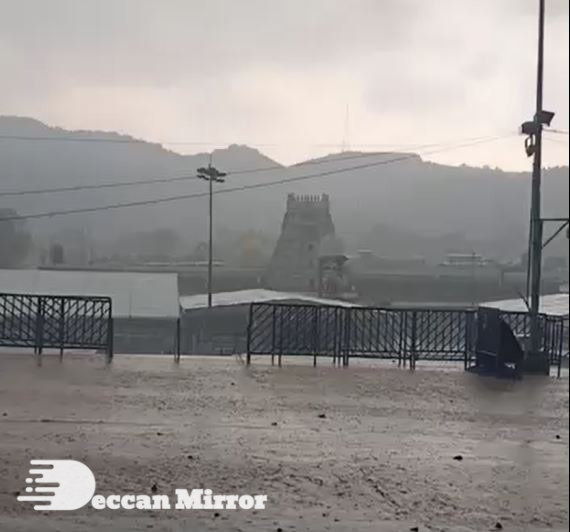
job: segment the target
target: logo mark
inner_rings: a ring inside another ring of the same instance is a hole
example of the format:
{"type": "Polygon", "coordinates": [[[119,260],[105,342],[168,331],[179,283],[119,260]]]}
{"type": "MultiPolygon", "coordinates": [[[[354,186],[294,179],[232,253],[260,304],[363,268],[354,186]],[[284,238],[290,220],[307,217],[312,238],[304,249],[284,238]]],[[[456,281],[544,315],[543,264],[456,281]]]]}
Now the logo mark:
{"type": "Polygon", "coordinates": [[[76,510],[86,505],[91,499],[95,493],[96,483],[93,473],[87,466],[80,462],[72,460],[31,460],[31,466],[40,466],[40,468],[31,468],[29,472],[32,476],[26,479],[27,486],[25,491],[29,494],[17,496],[18,501],[28,501],[42,503],[34,506],[34,510],[44,511],[49,510],[76,510]]]}

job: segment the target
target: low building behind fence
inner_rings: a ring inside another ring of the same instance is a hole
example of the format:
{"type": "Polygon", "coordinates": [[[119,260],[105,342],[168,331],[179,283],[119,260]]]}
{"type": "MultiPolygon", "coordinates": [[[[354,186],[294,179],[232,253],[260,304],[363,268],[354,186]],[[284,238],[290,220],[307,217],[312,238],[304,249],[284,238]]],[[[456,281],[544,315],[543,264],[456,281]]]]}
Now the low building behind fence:
{"type": "MultiPolygon", "coordinates": [[[[112,304],[113,317],[112,326],[114,351],[118,353],[175,353],[177,349],[177,334],[180,316],[177,275],[168,273],[119,272],[83,270],[0,270],[0,323],[5,328],[0,331],[0,345],[15,347],[11,337],[22,327],[39,340],[44,333],[47,340],[52,336],[50,324],[53,319],[59,320],[61,315],[65,315],[65,322],[69,321],[67,330],[73,325],[68,316],[73,308],[68,306],[63,314],[59,309],[52,310],[53,302],[66,301],[82,302],[82,309],[101,299],[109,300],[112,304]],[[49,312],[45,321],[33,302],[46,300],[42,312],[49,312]],[[15,307],[13,301],[24,301],[27,307],[15,307]],[[15,295],[20,296],[18,300],[13,299],[15,295]],[[19,314],[21,319],[15,320],[19,314]]],[[[99,342],[87,342],[84,335],[81,342],[65,342],[65,349],[87,348],[100,349],[99,342]]],[[[79,331],[89,330],[85,319],[79,331]]],[[[44,341],[43,347],[48,347],[44,341]]]]}

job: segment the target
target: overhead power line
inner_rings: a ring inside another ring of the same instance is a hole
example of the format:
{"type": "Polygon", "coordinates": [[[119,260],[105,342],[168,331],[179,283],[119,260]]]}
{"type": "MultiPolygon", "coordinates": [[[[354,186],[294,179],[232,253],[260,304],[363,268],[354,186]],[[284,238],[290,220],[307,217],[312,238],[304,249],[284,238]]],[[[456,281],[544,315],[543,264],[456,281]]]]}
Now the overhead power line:
{"type": "Polygon", "coordinates": [[[569,140],[567,139],[560,139],[556,138],[544,137],[544,141],[545,140],[549,142],[565,146],[567,147],[569,143],[569,140]]]}
{"type": "MultiPolygon", "coordinates": [[[[197,175],[182,175],[184,176],[165,177],[161,177],[149,179],[140,179],[107,183],[76,185],[35,189],[12,190],[0,191],[0,197],[36,195],[101,189],[151,185],[155,184],[183,182],[197,179],[197,175]]],[[[288,167],[278,164],[248,169],[232,170],[225,172],[228,175],[236,175],[251,174],[268,171],[281,170],[288,170],[304,166],[325,164],[334,162],[374,157],[386,157],[386,153],[370,152],[368,153],[361,153],[306,161],[288,167]]],[[[413,146],[413,150],[442,146],[442,143],[434,143],[413,146]]],[[[465,139],[458,142],[465,142],[478,141],[495,138],[488,136],[465,139]]]]}
{"type": "MultiPolygon", "coordinates": [[[[107,188],[116,188],[149,185],[163,183],[172,183],[197,179],[197,175],[183,175],[185,176],[163,177],[148,179],[141,179],[108,183],[91,184],[57,187],[38,189],[29,189],[10,191],[0,191],[0,197],[11,196],[21,196],[87,190],[93,190],[107,188]]],[[[372,157],[385,156],[385,153],[364,153],[338,157],[308,161],[296,164],[289,167],[277,164],[247,169],[226,171],[227,175],[251,174],[268,171],[281,170],[286,170],[307,165],[315,165],[338,161],[358,159],[372,157]]]]}
{"type": "MultiPolygon", "coordinates": [[[[208,192],[203,192],[144,200],[111,204],[101,206],[54,211],[26,215],[22,215],[0,218],[0,222],[47,218],[74,214],[89,213],[141,206],[152,205],[208,196],[208,192]]],[[[226,194],[243,191],[270,187],[294,182],[298,182],[354,171],[396,163],[415,158],[418,154],[407,154],[381,161],[362,164],[344,168],[339,168],[321,172],[292,177],[271,181],[214,190],[214,195],[226,194]]],[[[456,149],[471,147],[480,144],[512,137],[508,135],[480,140],[445,148],[436,149],[423,153],[423,155],[430,155],[456,149]]]]}
{"type": "MultiPolygon", "coordinates": [[[[19,135],[1,134],[0,140],[13,141],[44,142],[84,143],[123,144],[178,145],[207,146],[205,147],[220,146],[226,146],[236,143],[229,143],[214,141],[152,141],[127,137],[115,138],[103,137],[81,136],[55,136],[19,135]]],[[[255,145],[273,146],[276,144],[256,144],[255,145]]]]}
{"type": "MultiPolygon", "coordinates": [[[[263,143],[248,141],[241,142],[178,140],[151,140],[139,139],[125,136],[120,138],[85,136],[61,135],[22,135],[0,134],[0,141],[40,142],[85,143],[108,144],[143,144],[172,146],[177,145],[184,146],[225,147],[233,145],[244,145],[252,147],[306,146],[325,148],[342,148],[344,144],[341,142],[325,142],[321,143],[301,142],[275,142],[263,143]]],[[[414,145],[406,144],[368,143],[351,143],[349,147],[370,148],[412,149],[414,145]]]]}

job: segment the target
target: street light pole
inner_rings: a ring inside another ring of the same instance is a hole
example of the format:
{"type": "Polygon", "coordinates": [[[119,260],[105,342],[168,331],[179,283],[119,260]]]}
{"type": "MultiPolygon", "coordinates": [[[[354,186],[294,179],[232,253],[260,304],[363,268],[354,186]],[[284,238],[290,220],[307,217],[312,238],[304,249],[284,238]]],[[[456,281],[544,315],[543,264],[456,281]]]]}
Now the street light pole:
{"type": "Polygon", "coordinates": [[[533,356],[537,355],[540,349],[539,312],[542,262],[542,250],[543,228],[541,217],[541,179],[542,157],[542,135],[543,125],[540,119],[543,108],[544,45],[545,0],[539,0],[538,56],[537,67],[536,110],[535,118],[534,153],[532,181],[531,204],[531,264],[530,301],[531,323],[530,349],[533,356]]]}
{"type": "MultiPolygon", "coordinates": [[[[209,186],[209,237],[208,260],[208,308],[212,307],[213,279],[213,180],[210,173],[209,186]]],[[[210,162],[208,168],[211,173],[212,167],[210,162]]]]}
{"type": "Polygon", "coordinates": [[[209,220],[208,265],[207,296],[208,308],[212,308],[213,284],[213,182],[221,183],[225,182],[226,173],[218,171],[215,167],[212,166],[211,157],[207,168],[201,167],[197,169],[197,177],[204,180],[207,180],[209,185],[209,220]]]}
{"type": "Polygon", "coordinates": [[[529,265],[527,283],[530,293],[530,345],[528,351],[531,358],[526,366],[533,371],[540,370],[548,371],[548,363],[546,355],[540,353],[542,334],[540,328],[539,312],[542,266],[543,234],[543,227],[544,221],[541,216],[541,177],[543,141],[542,136],[544,125],[549,126],[555,113],[543,110],[544,53],[545,13],[545,0],[539,0],[538,39],[537,79],[536,96],[536,108],[533,120],[522,124],[522,133],[526,134],[525,146],[527,155],[533,158],[532,185],[531,190],[531,205],[529,239],[529,265]]]}

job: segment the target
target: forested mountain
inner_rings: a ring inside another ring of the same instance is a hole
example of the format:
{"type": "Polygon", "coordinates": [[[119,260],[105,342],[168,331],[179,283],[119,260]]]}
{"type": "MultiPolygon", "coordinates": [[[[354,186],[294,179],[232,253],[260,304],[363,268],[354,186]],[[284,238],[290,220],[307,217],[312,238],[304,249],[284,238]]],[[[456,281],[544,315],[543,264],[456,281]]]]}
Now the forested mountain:
{"type": "MultiPolygon", "coordinates": [[[[315,176],[274,186],[221,194],[215,198],[216,227],[237,230],[260,230],[272,235],[278,234],[288,192],[329,194],[336,228],[349,250],[367,247],[382,255],[412,256],[424,253],[433,241],[444,239],[444,246],[456,248],[484,247],[486,252],[498,256],[514,256],[524,250],[529,210],[530,178],[529,173],[510,173],[498,169],[448,166],[424,161],[418,156],[403,157],[393,153],[342,153],[285,168],[250,147],[233,145],[213,152],[213,164],[229,174],[225,184],[215,186],[219,190],[306,176],[315,176]],[[323,176],[314,175],[344,168],[368,166],[323,176]]],[[[140,141],[113,132],[71,131],[51,127],[31,118],[0,117],[0,192],[100,184],[195,175],[196,168],[208,164],[209,154],[181,155],[156,144],[140,141]]],[[[28,228],[36,234],[60,231],[66,227],[86,227],[96,240],[116,239],[123,234],[167,228],[175,230],[189,243],[204,239],[207,219],[207,201],[204,196],[156,205],[28,221],[28,228]]],[[[170,183],[22,196],[0,196],[0,208],[14,208],[22,215],[207,192],[207,183],[189,179],[170,183]]],[[[568,167],[547,169],[544,174],[544,213],[552,216],[568,216],[568,167]]],[[[561,239],[553,249],[556,253],[567,248],[567,240],[561,239]]]]}

